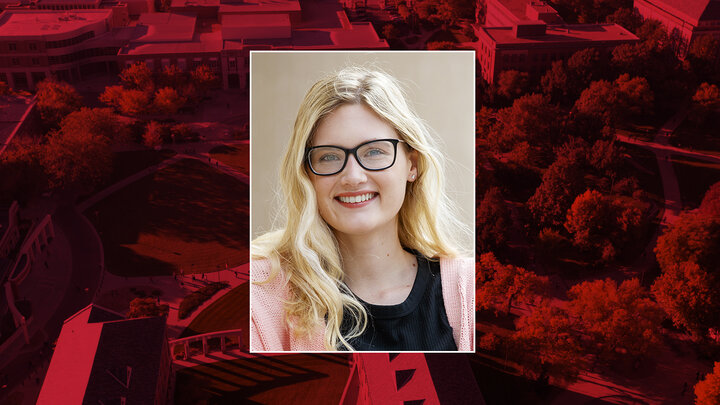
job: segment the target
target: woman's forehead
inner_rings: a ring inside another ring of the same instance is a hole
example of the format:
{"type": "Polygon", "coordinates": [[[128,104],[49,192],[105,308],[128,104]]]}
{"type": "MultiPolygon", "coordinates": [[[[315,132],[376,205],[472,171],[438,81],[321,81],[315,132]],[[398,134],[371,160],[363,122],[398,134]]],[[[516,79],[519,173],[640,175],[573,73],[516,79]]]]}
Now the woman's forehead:
{"type": "Polygon", "coordinates": [[[310,146],[325,145],[336,145],[346,147],[353,147],[361,143],[376,139],[400,139],[393,127],[380,117],[371,109],[363,104],[346,104],[337,108],[320,121],[310,142],[310,146]]]}

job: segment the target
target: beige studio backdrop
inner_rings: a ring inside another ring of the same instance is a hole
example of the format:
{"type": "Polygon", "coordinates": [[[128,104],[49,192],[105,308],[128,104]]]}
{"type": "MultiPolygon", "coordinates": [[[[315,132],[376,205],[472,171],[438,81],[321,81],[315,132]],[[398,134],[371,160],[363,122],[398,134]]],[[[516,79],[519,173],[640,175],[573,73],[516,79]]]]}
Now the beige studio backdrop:
{"type": "MultiPolygon", "coordinates": [[[[394,76],[402,83],[410,104],[429,127],[432,135],[437,138],[447,161],[446,173],[449,194],[461,210],[461,219],[474,230],[475,208],[475,60],[473,51],[378,51],[374,52],[326,51],[252,51],[250,59],[250,84],[251,196],[251,238],[255,237],[284,224],[274,222],[275,214],[280,201],[278,179],[279,164],[292,130],[299,106],[305,94],[317,80],[346,66],[357,65],[378,68],[394,76]]],[[[471,251],[475,250],[473,236],[469,235],[463,247],[471,251]]]]}

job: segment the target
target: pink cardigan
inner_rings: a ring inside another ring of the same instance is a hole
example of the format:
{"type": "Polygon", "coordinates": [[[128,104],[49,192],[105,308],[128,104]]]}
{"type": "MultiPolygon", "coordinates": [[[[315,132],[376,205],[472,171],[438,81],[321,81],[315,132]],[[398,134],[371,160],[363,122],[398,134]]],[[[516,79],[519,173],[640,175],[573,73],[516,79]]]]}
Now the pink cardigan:
{"type": "MultiPolygon", "coordinates": [[[[318,325],[309,338],[297,338],[290,332],[284,319],[284,300],[288,298],[289,293],[282,271],[270,283],[258,285],[254,283],[266,280],[270,273],[271,266],[269,260],[252,260],[250,269],[251,281],[250,289],[251,295],[250,344],[251,352],[275,351],[325,351],[324,342],[324,325],[318,325]]],[[[475,294],[474,263],[472,259],[459,258],[461,259],[440,259],[443,298],[449,323],[453,330],[453,335],[459,351],[474,351],[475,306],[474,302],[475,294]]]]}

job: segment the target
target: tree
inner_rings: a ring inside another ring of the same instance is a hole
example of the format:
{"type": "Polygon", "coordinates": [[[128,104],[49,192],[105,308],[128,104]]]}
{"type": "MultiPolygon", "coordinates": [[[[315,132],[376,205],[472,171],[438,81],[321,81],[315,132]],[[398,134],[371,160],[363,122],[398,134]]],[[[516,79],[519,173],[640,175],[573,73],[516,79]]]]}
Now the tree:
{"type": "Polygon", "coordinates": [[[697,336],[703,336],[709,328],[720,328],[720,314],[716,310],[720,305],[720,218],[706,215],[701,212],[682,214],[675,224],[659,237],[655,251],[656,257],[662,271],[661,275],[653,285],[652,289],[658,301],[673,320],[676,325],[684,327],[697,336]]]}
{"type": "Polygon", "coordinates": [[[717,85],[711,84],[704,82],[697,89],[692,99],[693,101],[690,112],[689,117],[691,121],[700,126],[713,121],[709,118],[720,108],[720,90],[717,85]]]}
{"type": "Polygon", "coordinates": [[[559,102],[565,102],[569,99],[568,94],[568,71],[563,60],[559,60],[552,62],[551,69],[548,69],[541,79],[541,86],[544,94],[549,97],[552,101],[559,102]]]}
{"type": "Polygon", "coordinates": [[[160,305],[155,298],[148,297],[146,298],[135,298],[130,303],[130,308],[126,318],[130,319],[146,317],[167,316],[169,312],[169,306],[165,304],[160,305]]]}
{"type": "Polygon", "coordinates": [[[37,107],[44,124],[48,127],[54,127],[68,114],[79,109],[82,104],[82,99],[74,87],[64,82],[58,81],[53,78],[49,78],[41,81],[37,84],[37,107]]]}
{"type": "Polygon", "coordinates": [[[570,300],[568,307],[570,314],[579,321],[581,330],[592,339],[590,343],[600,358],[607,355],[614,357],[620,349],[632,356],[643,356],[653,346],[660,342],[660,327],[663,316],[662,312],[650,298],[648,292],[642,287],[637,279],[625,280],[618,286],[614,279],[587,281],[572,287],[568,293],[570,300]]]}
{"type": "Polygon", "coordinates": [[[194,142],[198,141],[199,137],[198,133],[193,131],[191,127],[187,124],[183,123],[175,124],[171,129],[171,135],[174,142],[194,142]]]}
{"type": "Polygon", "coordinates": [[[589,150],[587,156],[587,161],[599,174],[613,178],[615,177],[620,169],[622,157],[619,148],[615,144],[614,140],[606,140],[600,139],[595,142],[589,150]]]}
{"type": "Polygon", "coordinates": [[[121,125],[116,114],[109,108],[83,108],[66,116],[62,121],[60,125],[60,129],[64,134],[88,132],[102,136],[113,142],[123,143],[129,141],[129,135],[125,127],[121,125]]]}
{"type": "Polygon", "coordinates": [[[605,70],[603,67],[607,65],[607,61],[605,61],[598,50],[594,48],[585,48],[573,53],[567,61],[567,67],[569,78],[570,94],[574,97],[578,96],[590,81],[601,79],[605,70]]]}
{"type": "Polygon", "coordinates": [[[178,66],[174,64],[170,64],[163,67],[163,69],[159,76],[158,81],[158,87],[169,87],[175,89],[179,88],[183,83],[187,81],[187,74],[181,70],[180,70],[178,66]]]}
{"type": "Polygon", "coordinates": [[[453,50],[458,49],[457,45],[455,43],[448,41],[434,41],[426,43],[426,49],[429,50],[453,50]]]}
{"type": "Polygon", "coordinates": [[[660,267],[663,271],[673,266],[687,261],[696,263],[703,269],[716,273],[720,273],[720,219],[693,213],[687,213],[681,215],[674,225],[666,230],[658,239],[655,253],[660,267]]]}
{"type": "Polygon", "coordinates": [[[42,164],[51,181],[51,185],[55,188],[62,188],[71,186],[92,187],[105,180],[111,171],[112,155],[108,139],[100,135],[89,132],[75,132],[65,133],[61,131],[54,131],[48,137],[42,159],[42,164]]]}
{"type": "Polygon", "coordinates": [[[614,84],[617,91],[619,105],[617,115],[624,118],[630,117],[634,117],[651,114],[653,109],[654,95],[647,80],[643,77],[636,77],[630,78],[629,74],[626,73],[621,75],[615,80],[614,84]]]}
{"type": "Polygon", "coordinates": [[[484,106],[480,106],[480,110],[476,112],[476,137],[483,139],[487,139],[488,135],[489,135],[492,128],[496,123],[495,114],[497,113],[494,109],[484,106]]]}
{"type": "Polygon", "coordinates": [[[584,193],[577,196],[567,213],[567,219],[564,225],[567,230],[574,236],[574,243],[581,248],[587,250],[592,250],[609,242],[607,239],[610,233],[612,214],[610,205],[607,199],[600,193],[594,190],[588,190],[584,193]]]}
{"type": "Polygon", "coordinates": [[[620,251],[633,241],[639,239],[646,225],[647,221],[643,214],[644,210],[644,203],[623,197],[606,196],[594,190],[588,190],[576,198],[567,213],[567,218],[564,226],[573,236],[575,245],[587,251],[593,252],[604,261],[612,261],[620,251]]]}
{"type": "Polygon", "coordinates": [[[516,70],[507,70],[501,72],[498,77],[497,86],[497,93],[502,96],[510,100],[514,99],[525,93],[529,84],[529,76],[527,72],[520,72],[516,70]]]}
{"type": "Polygon", "coordinates": [[[562,115],[560,109],[556,106],[550,103],[546,97],[540,94],[526,94],[516,99],[510,109],[503,109],[498,114],[499,120],[502,124],[503,139],[513,139],[512,144],[524,140],[532,143],[551,144],[558,140],[559,125],[558,118],[562,115]]]}
{"type": "Polygon", "coordinates": [[[684,328],[697,336],[702,336],[709,327],[720,327],[720,317],[717,313],[717,309],[720,305],[720,282],[717,275],[709,273],[693,262],[681,262],[664,269],[660,277],[658,277],[652,286],[652,290],[658,302],[670,317],[675,325],[684,328]]]}
{"type": "Polygon", "coordinates": [[[99,97],[99,100],[108,106],[113,107],[119,110],[124,92],[123,86],[116,85],[114,86],[107,86],[104,91],[99,97]]]}
{"type": "Polygon", "coordinates": [[[517,330],[514,334],[512,339],[513,345],[518,349],[510,351],[514,357],[519,357],[519,361],[523,368],[524,374],[541,381],[548,377],[552,377],[561,381],[570,382],[576,380],[580,370],[584,369],[583,356],[580,340],[573,321],[564,310],[552,306],[548,303],[544,302],[533,310],[530,314],[522,317],[517,324],[517,330]]]}
{"type": "Polygon", "coordinates": [[[612,57],[611,62],[617,71],[629,74],[633,76],[637,76],[641,74],[645,74],[653,69],[653,59],[652,48],[643,43],[636,43],[632,44],[622,44],[616,47],[612,51],[612,57]]]}
{"type": "Polygon", "coordinates": [[[175,114],[186,104],[187,99],[179,94],[178,91],[173,88],[165,87],[158,90],[155,94],[154,105],[157,111],[163,114],[169,114],[167,115],[175,114]]]}
{"type": "Polygon", "coordinates": [[[133,116],[147,113],[150,106],[150,97],[147,92],[139,90],[131,89],[129,90],[125,89],[122,93],[122,97],[119,106],[120,112],[127,115],[133,115],[133,116]]]}
{"type": "Polygon", "coordinates": [[[388,40],[396,39],[397,37],[397,28],[392,23],[388,23],[383,26],[382,34],[383,32],[383,37],[388,40]]]}
{"type": "Polygon", "coordinates": [[[579,114],[600,118],[607,125],[613,125],[617,117],[618,95],[616,88],[613,84],[605,80],[599,80],[591,83],[587,89],[583,90],[580,96],[576,102],[573,109],[579,114]]]}
{"type": "Polygon", "coordinates": [[[479,252],[495,251],[505,245],[508,231],[511,225],[510,213],[503,199],[499,189],[496,187],[491,187],[484,195],[477,207],[476,227],[477,229],[477,248],[479,252]]]}
{"type": "Polygon", "coordinates": [[[476,271],[476,309],[488,309],[494,307],[500,302],[507,317],[514,301],[532,302],[546,290],[547,277],[540,277],[524,268],[511,265],[504,265],[497,260],[492,252],[481,254],[476,271]]]}
{"type": "Polygon", "coordinates": [[[636,34],[641,40],[643,46],[657,53],[660,53],[670,49],[670,40],[667,31],[660,21],[653,19],[646,19],[638,29],[636,34]]]}
{"type": "Polygon", "coordinates": [[[720,41],[711,35],[701,35],[694,39],[690,45],[687,58],[693,71],[700,80],[707,81],[716,82],[720,81],[720,73],[717,72],[720,67],[720,41]]]}
{"type": "Polygon", "coordinates": [[[642,25],[642,18],[639,14],[634,8],[630,7],[631,8],[621,8],[617,9],[614,13],[607,16],[605,21],[609,23],[615,23],[632,32],[636,32],[638,28],[642,25]]]}
{"type": "Polygon", "coordinates": [[[41,163],[43,154],[43,148],[39,139],[28,137],[16,137],[11,144],[0,157],[0,195],[8,196],[21,201],[26,201],[39,194],[47,185],[47,178],[41,163]]]}
{"type": "Polygon", "coordinates": [[[566,214],[576,197],[585,188],[582,168],[583,162],[569,156],[561,156],[544,172],[541,184],[527,202],[527,206],[534,218],[537,226],[542,227],[560,227],[566,219],[566,214]]]}
{"type": "Polygon", "coordinates": [[[123,85],[126,89],[140,90],[152,94],[154,90],[155,82],[154,84],[153,74],[149,67],[144,62],[139,62],[129,66],[120,73],[120,78],[123,85]]]}
{"type": "Polygon", "coordinates": [[[145,133],[143,135],[143,144],[149,147],[154,148],[160,146],[169,140],[169,129],[164,125],[155,121],[151,121],[147,124],[145,133]]]}
{"type": "Polygon", "coordinates": [[[696,398],[695,405],[715,405],[720,403],[720,362],[715,361],[713,372],[706,375],[704,379],[698,382],[695,386],[694,390],[696,398]]]}
{"type": "Polygon", "coordinates": [[[709,217],[720,217],[720,181],[711,186],[705,194],[700,205],[699,210],[702,215],[709,217]]]}
{"type": "Polygon", "coordinates": [[[202,64],[197,66],[191,73],[191,80],[201,95],[206,94],[208,90],[209,90],[217,85],[218,79],[217,75],[206,65],[202,64]]]}

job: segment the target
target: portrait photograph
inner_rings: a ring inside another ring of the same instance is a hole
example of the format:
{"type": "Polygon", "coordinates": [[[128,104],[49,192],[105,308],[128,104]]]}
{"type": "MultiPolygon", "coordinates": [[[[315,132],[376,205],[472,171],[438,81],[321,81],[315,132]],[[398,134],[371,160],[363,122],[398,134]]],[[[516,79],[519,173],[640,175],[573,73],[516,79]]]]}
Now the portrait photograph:
{"type": "Polygon", "coordinates": [[[474,336],[474,92],[475,64],[472,52],[260,52],[251,53],[250,82],[251,194],[250,351],[472,351],[474,336]]]}

